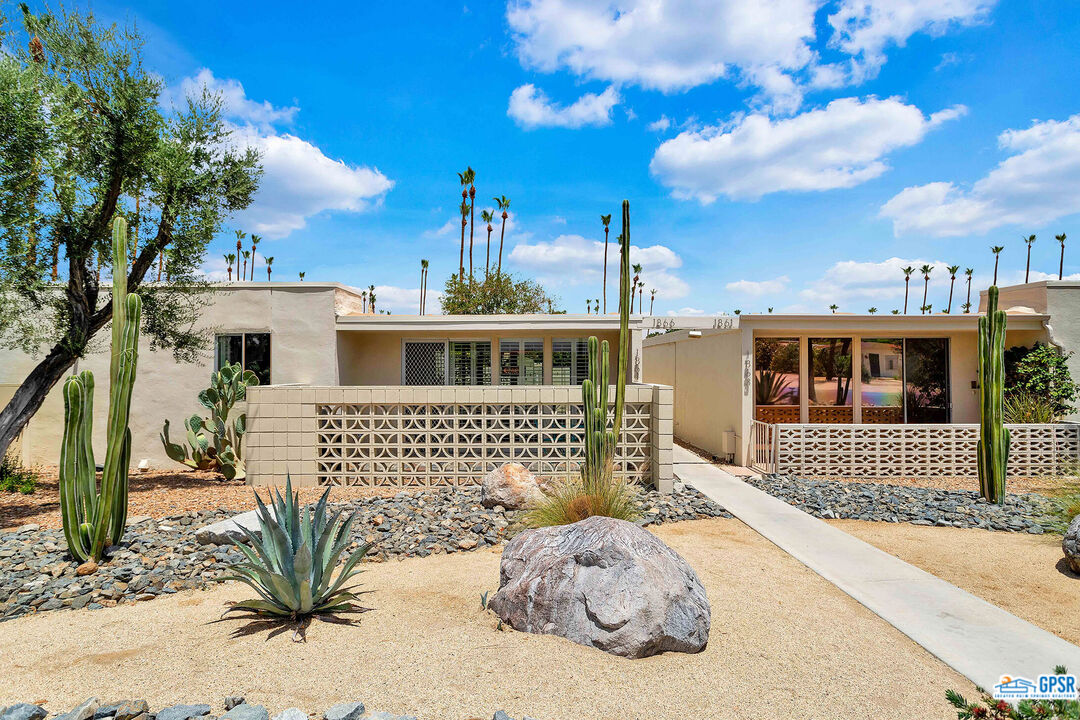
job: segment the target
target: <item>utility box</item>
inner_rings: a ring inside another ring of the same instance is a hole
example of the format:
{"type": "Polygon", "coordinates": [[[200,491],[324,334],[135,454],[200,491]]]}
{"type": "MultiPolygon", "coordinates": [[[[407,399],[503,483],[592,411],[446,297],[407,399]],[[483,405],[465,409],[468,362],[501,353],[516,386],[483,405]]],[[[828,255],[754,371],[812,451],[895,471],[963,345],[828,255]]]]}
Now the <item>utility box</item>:
{"type": "Polygon", "coordinates": [[[734,430],[721,431],[721,452],[727,461],[733,462],[736,454],[736,434],[734,430]]]}

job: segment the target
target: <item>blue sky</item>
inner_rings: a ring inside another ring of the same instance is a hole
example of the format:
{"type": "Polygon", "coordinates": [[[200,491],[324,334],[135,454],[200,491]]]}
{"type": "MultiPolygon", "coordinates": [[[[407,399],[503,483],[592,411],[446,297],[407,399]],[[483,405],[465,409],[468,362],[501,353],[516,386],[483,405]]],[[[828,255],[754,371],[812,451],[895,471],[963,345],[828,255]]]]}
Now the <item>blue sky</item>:
{"type": "MultiPolygon", "coordinates": [[[[420,258],[430,258],[432,291],[458,266],[457,173],[470,164],[477,172],[478,212],[494,194],[512,199],[504,262],[513,272],[541,279],[572,313],[600,294],[601,214],[617,214],[621,198],[631,199],[635,261],[643,263],[646,289],[657,288],[656,312],[806,311],[892,309],[902,303],[902,265],[935,264],[929,292],[936,311],[948,301],[947,264],[975,268],[975,288],[990,284],[991,245],[1003,244],[1002,281],[1023,280],[1024,235],[1035,233],[1032,268],[1057,276],[1058,233],[1080,234],[1080,88],[1074,80],[1080,53],[1080,7],[1071,1],[913,0],[778,0],[756,3],[733,0],[525,0],[506,2],[325,3],[300,12],[293,3],[189,2],[92,3],[101,20],[137,22],[148,39],[145,64],[165,79],[170,98],[202,83],[224,91],[239,138],[266,152],[267,178],[257,204],[231,223],[208,257],[207,272],[220,273],[234,227],[262,233],[278,279],[335,280],[358,286],[377,285],[380,303],[398,313],[415,312],[420,258]]],[[[1064,273],[1080,275],[1080,249],[1069,246],[1064,273]]],[[[483,227],[477,227],[475,256],[483,263],[483,227]]]]}

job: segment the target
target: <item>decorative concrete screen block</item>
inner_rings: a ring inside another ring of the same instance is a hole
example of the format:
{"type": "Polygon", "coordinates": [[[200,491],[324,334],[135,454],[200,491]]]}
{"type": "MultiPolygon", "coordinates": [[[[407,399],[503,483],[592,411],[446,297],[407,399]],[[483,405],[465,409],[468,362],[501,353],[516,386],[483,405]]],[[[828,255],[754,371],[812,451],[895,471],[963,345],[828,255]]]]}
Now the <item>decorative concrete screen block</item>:
{"type": "MultiPolygon", "coordinates": [[[[932,424],[906,425],[884,424],[779,424],[773,426],[771,442],[755,448],[755,464],[769,471],[773,461],[777,473],[825,477],[883,478],[894,477],[975,477],[978,426],[974,424],[932,424]],[[774,453],[774,458],[762,459],[774,453]]],[[[1080,459],[1080,425],[1070,423],[1009,425],[1011,437],[1008,471],[1010,477],[1036,477],[1059,473],[1067,465],[1080,459]]]]}
{"type": "MultiPolygon", "coordinates": [[[[518,462],[536,474],[550,477],[576,473],[582,455],[583,407],[580,388],[571,386],[355,387],[305,388],[267,386],[250,389],[249,401],[251,421],[247,438],[249,477],[254,484],[283,484],[288,471],[294,484],[351,485],[382,487],[418,487],[480,483],[487,473],[507,462],[518,462]]],[[[659,385],[627,385],[623,427],[616,459],[616,475],[665,489],[671,489],[671,389],[659,385]]]]}

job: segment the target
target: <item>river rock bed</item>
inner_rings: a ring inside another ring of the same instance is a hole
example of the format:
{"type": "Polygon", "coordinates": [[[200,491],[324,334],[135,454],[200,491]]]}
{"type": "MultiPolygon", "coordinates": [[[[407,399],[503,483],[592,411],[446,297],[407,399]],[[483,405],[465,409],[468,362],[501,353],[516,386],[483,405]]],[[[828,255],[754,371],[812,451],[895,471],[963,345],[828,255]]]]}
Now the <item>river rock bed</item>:
{"type": "MultiPolygon", "coordinates": [[[[104,703],[96,697],[88,699],[70,711],[50,714],[44,706],[30,703],[20,703],[8,706],[0,706],[0,720],[120,720],[271,720],[270,712],[262,705],[247,703],[243,697],[229,696],[218,707],[224,711],[216,716],[210,704],[179,704],[152,710],[144,699],[104,703]]],[[[322,712],[309,713],[297,708],[289,708],[273,715],[272,720],[311,720],[317,718],[321,720],[418,720],[415,716],[394,714],[382,711],[370,712],[362,702],[342,702],[322,712]]],[[[494,713],[491,720],[516,720],[504,711],[500,710],[494,713]]],[[[533,720],[527,716],[522,716],[521,720],[533,720]]]]}
{"type": "MultiPolygon", "coordinates": [[[[202,545],[195,540],[195,529],[234,516],[234,510],[192,512],[161,519],[131,518],[124,537],[94,573],[80,577],[76,572],[77,563],[68,555],[62,530],[28,525],[0,535],[0,621],[35,612],[65,609],[97,609],[125,602],[140,602],[187,589],[204,588],[223,574],[229,565],[244,558],[232,545],[202,545]]],[[[498,507],[487,509],[480,504],[480,488],[430,490],[335,503],[334,507],[358,514],[353,529],[354,541],[375,543],[367,559],[373,561],[467,551],[500,544],[513,528],[517,513],[498,507]]],[[[709,517],[731,517],[722,508],[691,488],[679,488],[669,496],[651,491],[642,494],[642,526],[709,517]]]]}
{"type": "Polygon", "coordinates": [[[824,519],[850,519],[891,522],[906,522],[918,525],[970,528],[1038,534],[1052,531],[1054,522],[1050,515],[1053,504],[1051,500],[1039,494],[1008,494],[1003,505],[988,503],[976,492],[845,481],[809,480],[781,474],[742,478],[748,483],[816,517],[824,519]]]}

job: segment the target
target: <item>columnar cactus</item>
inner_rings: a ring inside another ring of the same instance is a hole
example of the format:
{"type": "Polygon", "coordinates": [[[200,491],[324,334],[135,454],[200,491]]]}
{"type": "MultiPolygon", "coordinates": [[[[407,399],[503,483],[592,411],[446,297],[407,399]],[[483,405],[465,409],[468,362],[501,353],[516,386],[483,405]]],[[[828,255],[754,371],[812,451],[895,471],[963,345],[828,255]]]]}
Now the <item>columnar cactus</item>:
{"type": "Polygon", "coordinates": [[[621,267],[620,272],[620,327],[618,373],[616,380],[616,395],[612,428],[608,430],[608,400],[610,367],[609,344],[607,340],[600,342],[594,335],[588,339],[588,378],[583,381],[582,388],[584,404],[585,428],[584,440],[585,460],[581,470],[583,483],[588,483],[610,477],[613,467],[616,443],[620,433],[624,402],[627,359],[629,352],[629,331],[628,327],[630,294],[629,253],[629,201],[623,201],[623,232],[620,238],[621,267]]]}
{"type": "Polygon", "coordinates": [[[1005,483],[1011,433],[1004,426],[1003,398],[1004,392],[1004,345],[1007,319],[1004,311],[998,309],[998,288],[992,285],[988,291],[987,314],[979,319],[978,330],[978,358],[980,401],[980,437],[977,447],[978,474],[981,494],[987,501],[1002,504],[1005,498],[1005,483]]]}
{"type": "Polygon", "coordinates": [[[189,458],[186,447],[171,442],[169,438],[169,420],[165,421],[164,429],[160,436],[167,455],[175,461],[199,470],[217,470],[227,479],[242,479],[246,477],[245,466],[242,456],[242,437],[246,431],[246,414],[240,414],[234,418],[230,417],[234,404],[246,400],[246,390],[248,386],[258,385],[258,379],[254,372],[242,369],[240,363],[224,366],[221,370],[212,373],[210,387],[198,394],[199,402],[211,412],[209,419],[193,415],[184,422],[191,453],[189,458]]]}
{"type": "Polygon", "coordinates": [[[65,423],[59,470],[60,502],[64,533],[71,554],[80,562],[100,560],[107,543],[116,544],[122,536],[126,522],[130,449],[131,440],[128,425],[131,397],[137,368],[141,302],[139,295],[127,293],[127,223],[118,215],[113,222],[112,340],[106,454],[100,486],[96,478],[92,444],[94,377],[88,369],[68,378],[64,385],[65,423]]]}

